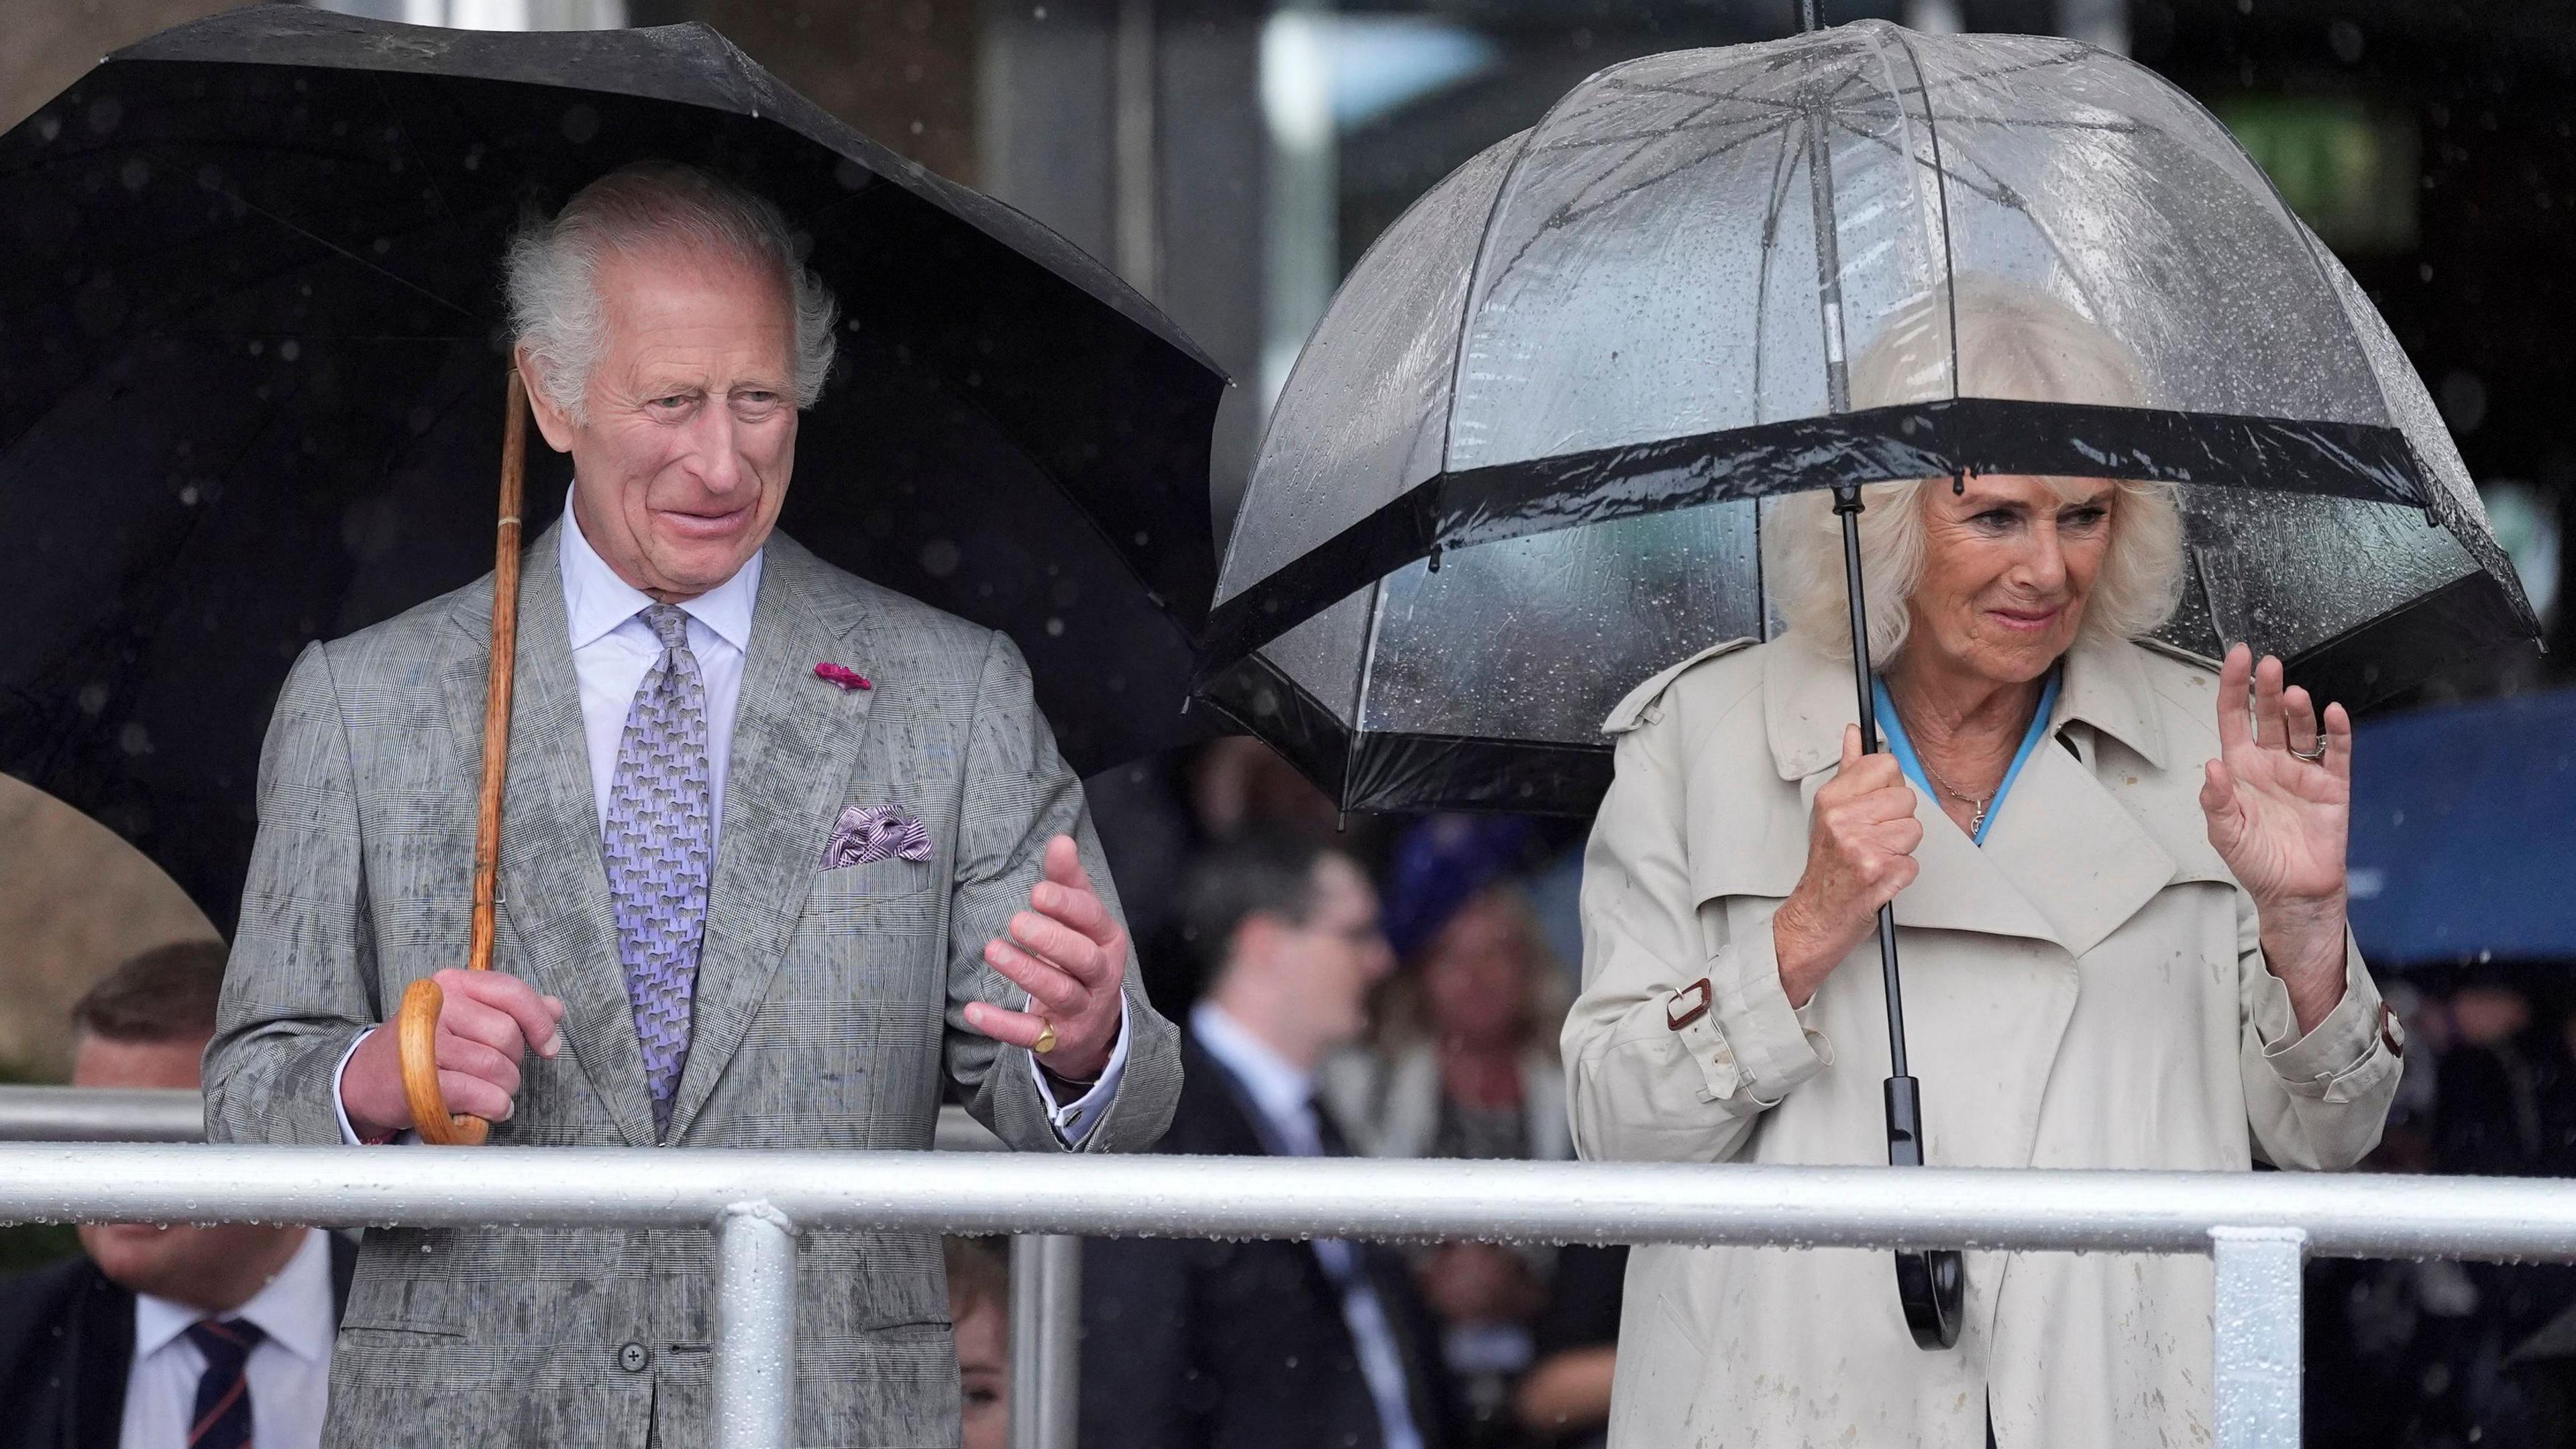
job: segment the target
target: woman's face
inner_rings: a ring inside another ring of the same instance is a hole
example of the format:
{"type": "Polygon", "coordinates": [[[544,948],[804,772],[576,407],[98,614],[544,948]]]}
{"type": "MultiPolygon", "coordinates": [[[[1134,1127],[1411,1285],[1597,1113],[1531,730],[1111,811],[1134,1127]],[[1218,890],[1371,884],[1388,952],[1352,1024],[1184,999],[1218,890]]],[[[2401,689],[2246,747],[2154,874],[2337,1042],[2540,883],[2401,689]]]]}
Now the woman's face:
{"type": "Polygon", "coordinates": [[[1444,1038],[1476,1043],[1498,1042],[1520,1031],[1527,1014],[1529,960],[1523,918],[1506,897],[1487,893],[1467,903],[1436,935],[1423,957],[1423,985],[1426,1009],[1435,1032],[1444,1038]]]}
{"type": "Polygon", "coordinates": [[[1913,622],[1906,653],[1923,652],[1915,663],[2002,683],[2020,684],[2039,678],[2074,642],[2110,543],[2118,490],[2107,480],[2066,481],[2020,476],[1971,476],[1956,495],[1946,479],[1928,481],[1920,493],[1927,534],[1924,573],[1909,602],[1913,622]]]}

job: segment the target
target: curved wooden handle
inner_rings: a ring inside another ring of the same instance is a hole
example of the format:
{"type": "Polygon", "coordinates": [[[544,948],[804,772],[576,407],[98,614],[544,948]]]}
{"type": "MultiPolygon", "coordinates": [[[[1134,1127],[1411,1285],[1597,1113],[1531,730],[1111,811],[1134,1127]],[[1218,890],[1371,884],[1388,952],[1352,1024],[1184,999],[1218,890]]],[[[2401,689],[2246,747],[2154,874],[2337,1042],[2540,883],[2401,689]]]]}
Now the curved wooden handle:
{"type": "MultiPolygon", "coordinates": [[[[490,970],[493,949],[502,806],[508,753],[517,627],[525,430],[528,411],[522,378],[514,366],[509,374],[496,541],[491,638],[467,970],[490,970]]],[[[478,1117],[450,1115],[436,1077],[435,1034],[443,1003],[443,991],[426,977],[408,986],[396,1018],[403,1091],[422,1140],[438,1144],[482,1145],[490,1125],[478,1117]]]]}
{"type": "Polygon", "coordinates": [[[433,979],[421,978],[407,988],[396,1019],[405,1097],[422,1141],[440,1145],[483,1145],[489,1134],[489,1123],[476,1116],[450,1114],[438,1084],[434,1040],[443,1002],[443,992],[433,979]]]}

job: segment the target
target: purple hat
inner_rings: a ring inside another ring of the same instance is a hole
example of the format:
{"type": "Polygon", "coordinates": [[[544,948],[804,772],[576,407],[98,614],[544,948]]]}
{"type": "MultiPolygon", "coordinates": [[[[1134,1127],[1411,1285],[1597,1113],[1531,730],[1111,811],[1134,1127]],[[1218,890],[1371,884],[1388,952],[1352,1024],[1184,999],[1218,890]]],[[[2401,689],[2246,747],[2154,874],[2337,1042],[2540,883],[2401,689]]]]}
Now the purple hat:
{"type": "Polygon", "coordinates": [[[1447,814],[1428,817],[1406,831],[1399,841],[1387,877],[1383,915],[1384,931],[1399,959],[1408,960],[1428,944],[1467,903],[1490,886],[1514,878],[1525,869],[1540,841],[1533,822],[1517,816],[1447,814]]]}

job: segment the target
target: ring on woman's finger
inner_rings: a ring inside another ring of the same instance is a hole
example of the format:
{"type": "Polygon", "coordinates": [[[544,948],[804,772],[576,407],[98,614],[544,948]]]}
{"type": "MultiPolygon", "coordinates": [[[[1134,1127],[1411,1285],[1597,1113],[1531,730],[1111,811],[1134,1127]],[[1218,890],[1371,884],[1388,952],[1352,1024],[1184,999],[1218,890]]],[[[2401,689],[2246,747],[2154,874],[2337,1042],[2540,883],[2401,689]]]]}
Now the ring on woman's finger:
{"type": "Polygon", "coordinates": [[[2314,764],[2321,764],[2324,760],[2328,747],[2327,737],[2321,733],[2316,739],[2312,749],[2303,750],[2294,746],[2288,747],[2288,753],[2301,760],[2314,764]]]}

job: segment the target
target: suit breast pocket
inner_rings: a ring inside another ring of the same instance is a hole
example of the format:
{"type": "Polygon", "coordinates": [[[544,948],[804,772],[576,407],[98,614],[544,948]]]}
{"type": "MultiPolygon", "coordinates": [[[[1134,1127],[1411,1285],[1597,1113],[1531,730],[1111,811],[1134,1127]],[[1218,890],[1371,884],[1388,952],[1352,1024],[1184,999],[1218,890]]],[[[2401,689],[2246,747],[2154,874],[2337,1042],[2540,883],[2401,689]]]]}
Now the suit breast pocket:
{"type": "Polygon", "coordinates": [[[928,990],[943,978],[947,953],[941,930],[944,921],[942,879],[932,864],[895,858],[816,873],[793,947],[797,961],[835,983],[826,989],[871,995],[892,989],[900,996],[928,990]]]}
{"type": "Polygon", "coordinates": [[[940,883],[940,874],[933,862],[908,860],[897,856],[866,863],[816,870],[809,900],[809,908],[837,909],[882,904],[925,893],[940,883]]]}

